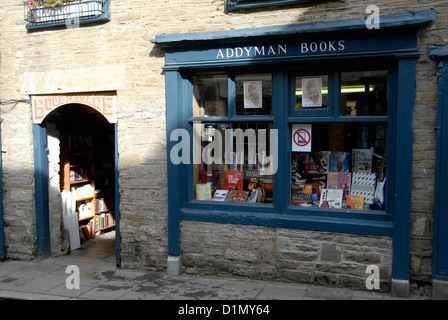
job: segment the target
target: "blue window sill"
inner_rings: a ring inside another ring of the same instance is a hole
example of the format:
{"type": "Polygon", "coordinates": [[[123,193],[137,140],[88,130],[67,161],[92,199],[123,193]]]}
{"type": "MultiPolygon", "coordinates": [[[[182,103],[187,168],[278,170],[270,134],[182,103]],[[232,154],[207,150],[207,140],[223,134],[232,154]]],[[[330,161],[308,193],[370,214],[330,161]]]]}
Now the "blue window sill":
{"type": "Polygon", "coordinates": [[[191,201],[188,206],[180,210],[180,220],[220,223],[224,223],[248,225],[253,225],[276,228],[284,228],[345,233],[392,237],[393,233],[393,224],[390,220],[390,216],[381,211],[377,211],[357,213],[352,210],[309,210],[299,209],[293,206],[287,208],[286,214],[277,214],[272,204],[262,205],[251,204],[247,205],[236,204],[233,207],[228,204],[222,204],[222,210],[215,202],[209,201],[191,201]]]}
{"type": "MultiPolygon", "coordinates": [[[[381,215],[373,215],[371,220],[359,218],[355,215],[351,217],[338,217],[339,210],[334,211],[333,216],[313,214],[313,212],[308,212],[305,214],[292,214],[291,210],[287,210],[287,214],[281,214],[273,213],[273,207],[269,205],[265,206],[265,212],[253,211],[245,211],[246,207],[239,209],[243,211],[217,210],[216,206],[211,209],[205,209],[206,204],[204,202],[204,209],[194,208],[184,208],[180,210],[180,220],[248,225],[253,225],[277,228],[286,228],[317,231],[335,232],[362,235],[384,236],[393,237],[393,223],[389,221],[380,221],[373,218],[381,215]]],[[[388,217],[384,213],[382,217],[388,217]]]]}

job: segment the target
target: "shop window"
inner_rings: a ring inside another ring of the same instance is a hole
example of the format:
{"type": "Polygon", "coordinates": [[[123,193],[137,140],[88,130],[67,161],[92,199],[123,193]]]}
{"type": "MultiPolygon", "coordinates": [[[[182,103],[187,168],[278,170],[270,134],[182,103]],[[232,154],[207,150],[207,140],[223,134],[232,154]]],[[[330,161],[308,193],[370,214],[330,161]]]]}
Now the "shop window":
{"type": "Polygon", "coordinates": [[[193,99],[193,120],[200,118],[200,122],[196,121],[192,122],[193,132],[200,138],[200,148],[193,149],[193,157],[201,161],[193,165],[193,199],[200,200],[253,203],[273,203],[273,173],[270,165],[271,149],[270,132],[273,127],[272,121],[256,121],[259,115],[272,115],[272,74],[242,74],[233,76],[219,75],[196,75],[192,77],[193,99]]]}
{"type": "Polygon", "coordinates": [[[208,75],[206,76],[197,76],[193,77],[193,117],[210,117],[227,116],[228,92],[227,76],[215,75],[208,75]]]}
{"type": "Polygon", "coordinates": [[[194,163],[192,170],[191,191],[190,199],[198,201],[230,202],[244,203],[273,204],[275,213],[284,203],[288,209],[300,214],[305,207],[321,211],[337,209],[386,212],[386,153],[388,130],[388,70],[349,70],[330,69],[325,71],[282,73],[275,78],[269,73],[209,74],[196,74],[191,77],[192,91],[192,116],[190,120],[192,131],[199,139],[201,147],[193,148],[193,158],[200,159],[200,163],[194,163]],[[279,142],[269,134],[275,130],[287,148],[280,150],[272,145],[279,142]],[[277,167],[272,165],[275,158],[289,159],[290,165],[277,167]],[[290,84],[282,87],[277,83],[290,84]]]}
{"type": "Polygon", "coordinates": [[[321,208],[328,208],[362,210],[385,210],[383,189],[377,191],[381,193],[375,196],[375,190],[378,185],[378,180],[383,181],[386,174],[385,164],[382,160],[385,156],[386,148],[387,125],[382,123],[315,123],[311,125],[312,135],[311,152],[292,152],[291,179],[291,204],[297,206],[321,208]]]}
{"type": "Polygon", "coordinates": [[[330,78],[338,81],[327,81],[328,77],[315,75],[305,76],[292,75],[292,80],[295,84],[295,104],[290,110],[294,117],[291,121],[292,141],[291,164],[291,206],[326,209],[375,210],[385,210],[386,197],[385,182],[386,171],[387,103],[388,72],[384,70],[374,70],[372,71],[352,71],[332,72],[330,78]],[[307,116],[307,123],[303,124],[300,116],[307,116]],[[337,91],[337,100],[330,95],[337,91]],[[321,116],[328,120],[332,114],[331,120],[323,122],[321,116]]]}
{"type": "Polygon", "coordinates": [[[271,115],[272,109],[272,78],[270,74],[265,74],[263,75],[240,75],[236,77],[235,82],[236,87],[235,90],[236,115],[271,115]]]}
{"type": "Polygon", "coordinates": [[[341,77],[341,116],[383,116],[387,115],[387,71],[353,71],[351,72],[342,72],[341,77]]]}

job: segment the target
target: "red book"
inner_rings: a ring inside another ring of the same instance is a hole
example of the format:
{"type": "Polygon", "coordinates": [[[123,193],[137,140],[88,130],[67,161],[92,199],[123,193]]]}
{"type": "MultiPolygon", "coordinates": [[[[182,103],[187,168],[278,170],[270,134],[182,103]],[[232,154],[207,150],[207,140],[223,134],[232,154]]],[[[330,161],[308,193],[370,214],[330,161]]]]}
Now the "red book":
{"type": "Polygon", "coordinates": [[[243,171],[226,171],[225,189],[228,190],[242,190],[243,188],[243,171]]]}

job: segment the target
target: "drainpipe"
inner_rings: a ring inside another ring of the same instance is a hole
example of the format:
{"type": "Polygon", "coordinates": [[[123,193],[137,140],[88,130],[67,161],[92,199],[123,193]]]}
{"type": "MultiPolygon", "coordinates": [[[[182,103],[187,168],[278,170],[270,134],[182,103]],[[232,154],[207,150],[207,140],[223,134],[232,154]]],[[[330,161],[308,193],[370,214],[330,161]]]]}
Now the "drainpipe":
{"type": "Polygon", "coordinates": [[[1,151],[1,145],[2,147],[1,140],[1,125],[3,121],[4,120],[0,118],[0,261],[4,260],[5,258],[5,252],[4,231],[4,225],[3,204],[3,198],[2,179],[2,155],[3,151],[1,151]]]}

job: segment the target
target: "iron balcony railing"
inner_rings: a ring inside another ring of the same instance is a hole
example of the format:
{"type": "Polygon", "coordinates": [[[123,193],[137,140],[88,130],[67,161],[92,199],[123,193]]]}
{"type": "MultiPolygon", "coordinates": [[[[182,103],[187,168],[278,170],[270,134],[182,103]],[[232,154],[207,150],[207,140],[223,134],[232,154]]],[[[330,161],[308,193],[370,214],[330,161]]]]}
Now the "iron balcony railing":
{"type": "Polygon", "coordinates": [[[61,0],[62,4],[54,6],[49,6],[48,3],[43,0],[27,0],[24,5],[24,11],[25,19],[28,23],[26,26],[27,29],[33,29],[65,25],[70,26],[92,22],[105,21],[109,21],[110,19],[109,8],[110,0],[61,0]]]}

